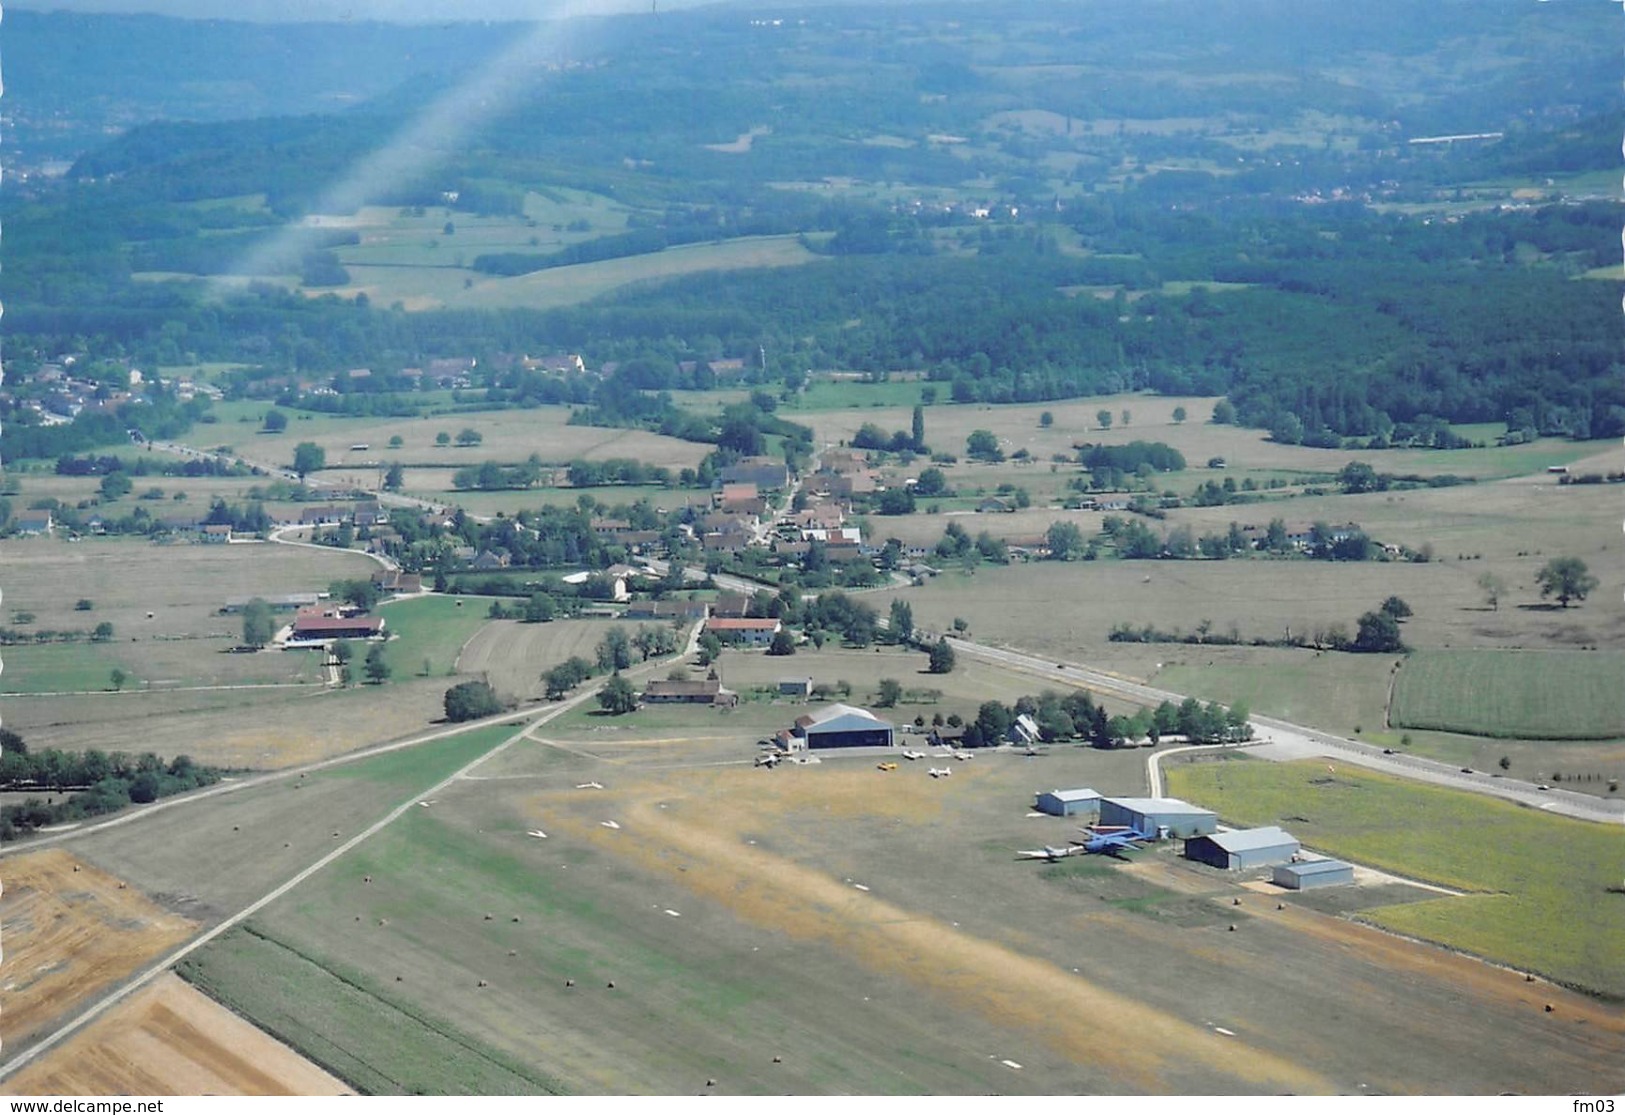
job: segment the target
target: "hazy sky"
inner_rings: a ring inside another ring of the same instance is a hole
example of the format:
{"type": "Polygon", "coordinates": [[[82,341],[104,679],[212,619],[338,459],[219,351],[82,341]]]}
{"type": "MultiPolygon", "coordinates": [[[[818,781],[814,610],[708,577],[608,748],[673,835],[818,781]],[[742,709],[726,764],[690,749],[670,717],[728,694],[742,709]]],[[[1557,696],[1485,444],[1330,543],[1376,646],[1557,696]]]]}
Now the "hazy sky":
{"type": "MultiPolygon", "coordinates": [[[[85,12],[149,12],[183,17],[265,21],[351,21],[378,20],[408,22],[432,22],[547,18],[571,7],[601,12],[648,11],[651,0],[591,0],[591,4],[571,3],[567,0],[357,0],[135,0],[15,0],[6,7],[41,11],[62,10],[85,12]]],[[[661,8],[693,7],[704,0],[656,0],[661,8]]]]}

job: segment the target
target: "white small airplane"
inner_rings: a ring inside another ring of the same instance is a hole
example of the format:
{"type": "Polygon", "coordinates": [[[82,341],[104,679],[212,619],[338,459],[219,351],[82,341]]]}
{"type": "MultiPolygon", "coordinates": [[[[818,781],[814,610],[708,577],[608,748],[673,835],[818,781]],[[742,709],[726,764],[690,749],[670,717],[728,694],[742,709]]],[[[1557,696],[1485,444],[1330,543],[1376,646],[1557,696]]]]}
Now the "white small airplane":
{"type": "Polygon", "coordinates": [[[529,830],[526,835],[535,838],[544,839],[548,838],[546,833],[540,830],[529,830]]]}
{"type": "Polygon", "coordinates": [[[776,754],[759,755],[755,760],[754,766],[771,768],[776,766],[781,761],[781,757],[776,754]]]}
{"type": "Polygon", "coordinates": [[[934,778],[950,777],[953,772],[951,767],[937,768],[932,767],[929,771],[930,776],[934,778]]]}
{"type": "Polygon", "coordinates": [[[619,830],[621,826],[616,821],[611,820],[600,821],[601,826],[606,828],[619,830]]]}
{"type": "Polygon", "coordinates": [[[575,789],[595,789],[600,790],[604,788],[602,784],[596,781],[593,781],[576,785],[575,789]]]}
{"type": "Polygon", "coordinates": [[[901,753],[905,759],[912,761],[921,759],[925,757],[925,753],[915,750],[905,750],[901,753]]]}
{"type": "Polygon", "coordinates": [[[1085,854],[1085,849],[1080,845],[1071,845],[1063,847],[1047,845],[1040,849],[1024,850],[1018,850],[1016,854],[1021,859],[1054,862],[1062,858],[1085,854]]]}
{"type": "Polygon", "coordinates": [[[969,760],[975,757],[973,752],[962,750],[957,750],[952,753],[953,758],[957,760],[969,760]]]}

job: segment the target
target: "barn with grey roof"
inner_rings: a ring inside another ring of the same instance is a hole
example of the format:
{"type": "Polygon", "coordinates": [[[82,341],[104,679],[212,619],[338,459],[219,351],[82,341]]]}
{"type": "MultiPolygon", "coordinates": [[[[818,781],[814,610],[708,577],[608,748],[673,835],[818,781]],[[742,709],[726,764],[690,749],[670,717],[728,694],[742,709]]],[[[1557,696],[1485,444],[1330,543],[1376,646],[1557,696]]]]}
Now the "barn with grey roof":
{"type": "Polygon", "coordinates": [[[1097,791],[1086,788],[1072,789],[1056,789],[1038,793],[1035,797],[1034,807],[1037,811],[1056,816],[1099,815],[1101,796],[1097,791]]]}
{"type": "Polygon", "coordinates": [[[1227,870],[1241,870],[1288,862],[1299,850],[1301,844],[1294,836],[1275,826],[1254,829],[1233,830],[1195,837],[1185,841],[1184,854],[1189,859],[1227,870]]]}
{"type": "Polygon", "coordinates": [[[1354,882],[1352,865],[1338,860],[1324,859],[1278,865],[1273,870],[1273,881],[1276,885],[1295,890],[1307,890],[1330,886],[1349,885],[1354,882]]]}
{"type": "Polygon", "coordinates": [[[1100,822],[1103,826],[1131,826],[1138,832],[1185,839],[1217,832],[1217,815],[1213,812],[1175,798],[1109,797],[1101,799],[1100,822]]]}

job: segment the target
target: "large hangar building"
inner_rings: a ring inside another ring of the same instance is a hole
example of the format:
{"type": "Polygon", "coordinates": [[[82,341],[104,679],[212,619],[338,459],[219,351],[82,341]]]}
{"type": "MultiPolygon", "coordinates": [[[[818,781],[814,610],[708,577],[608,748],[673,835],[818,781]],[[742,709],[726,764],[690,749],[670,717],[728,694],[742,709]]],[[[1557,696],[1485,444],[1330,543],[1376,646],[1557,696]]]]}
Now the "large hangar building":
{"type": "Polygon", "coordinates": [[[1130,826],[1142,833],[1187,839],[1217,832],[1217,815],[1213,812],[1175,798],[1102,798],[1099,821],[1102,826],[1130,826]]]}
{"type": "Polygon", "coordinates": [[[836,703],[798,719],[792,728],[781,734],[781,742],[790,749],[811,751],[866,747],[890,748],[894,746],[894,726],[863,709],[843,704],[836,703]]]}
{"type": "Polygon", "coordinates": [[[1240,870],[1286,863],[1299,851],[1300,843],[1295,837],[1276,826],[1221,832],[1185,840],[1184,855],[1189,859],[1226,870],[1240,870]]]}

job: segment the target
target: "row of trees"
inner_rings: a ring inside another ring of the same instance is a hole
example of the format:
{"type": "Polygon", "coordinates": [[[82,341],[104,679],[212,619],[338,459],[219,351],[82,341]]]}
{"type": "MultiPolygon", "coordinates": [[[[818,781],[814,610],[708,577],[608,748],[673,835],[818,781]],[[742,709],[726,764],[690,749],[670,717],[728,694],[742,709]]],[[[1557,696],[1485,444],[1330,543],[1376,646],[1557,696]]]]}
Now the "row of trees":
{"type": "Polygon", "coordinates": [[[10,841],[49,825],[66,823],[113,812],[132,803],[143,804],[217,782],[222,772],[215,768],[200,765],[184,754],[168,762],[151,752],[138,755],[89,749],[79,753],[49,749],[31,753],[22,736],[8,729],[0,729],[0,789],[13,793],[69,794],[61,801],[32,798],[0,808],[0,841],[10,841]]]}

